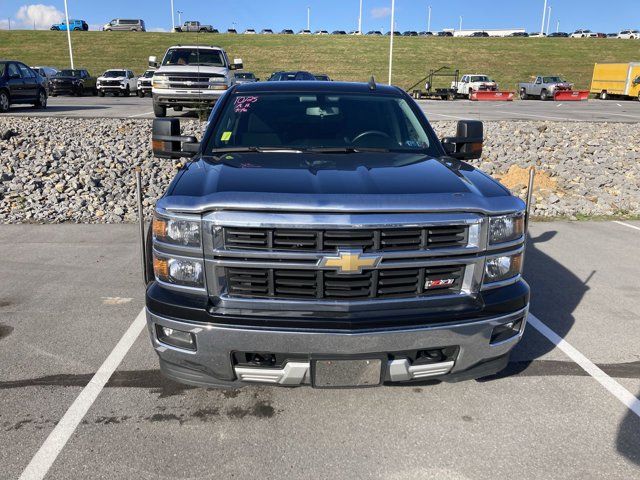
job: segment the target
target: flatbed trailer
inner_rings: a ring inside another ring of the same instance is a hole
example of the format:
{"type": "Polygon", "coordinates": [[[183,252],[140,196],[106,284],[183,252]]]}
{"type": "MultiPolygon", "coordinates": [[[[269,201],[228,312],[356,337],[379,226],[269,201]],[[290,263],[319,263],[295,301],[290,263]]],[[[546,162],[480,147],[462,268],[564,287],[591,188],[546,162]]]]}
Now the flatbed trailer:
{"type": "Polygon", "coordinates": [[[434,88],[434,79],[443,77],[453,79],[453,81],[457,83],[459,79],[459,70],[450,71],[449,67],[444,66],[439,69],[431,70],[428,75],[423,78],[407,89],[407,91],[413,98],[418,99],[452,100],[456,99],[456,91],[452,88],[434,88]],[[415,87],[418,87],[424,83],[425,91],[415,87]]]}

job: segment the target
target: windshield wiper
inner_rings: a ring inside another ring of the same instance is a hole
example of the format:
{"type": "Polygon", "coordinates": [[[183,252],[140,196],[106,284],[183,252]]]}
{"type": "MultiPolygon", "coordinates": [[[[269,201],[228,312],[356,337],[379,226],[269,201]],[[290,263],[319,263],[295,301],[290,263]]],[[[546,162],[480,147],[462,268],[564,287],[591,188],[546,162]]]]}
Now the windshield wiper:
{"type": "Polygon", "coordinates": [[[304,150],[305,153],[333,154],[346,153],[355,153],[370,152],[385,153],[391,151],[386,148],[360,147],[312,147],[304,150]]]}
{"type": "Polygon", "coordinates": [[[302,153],[302,150],[294,148],[280,147],[267,147],[245,146],[235,146],[233,147],[226,147],[214,148],[209,152],[212,154],[239,153],[263,153],[268,152],[281,153],[302,153]]]}

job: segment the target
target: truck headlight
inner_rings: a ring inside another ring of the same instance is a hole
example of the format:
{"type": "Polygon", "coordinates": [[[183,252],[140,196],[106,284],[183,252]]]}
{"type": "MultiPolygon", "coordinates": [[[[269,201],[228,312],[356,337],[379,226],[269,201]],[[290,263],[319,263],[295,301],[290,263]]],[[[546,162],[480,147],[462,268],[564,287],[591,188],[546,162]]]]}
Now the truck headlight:
{"type": "Polygon", "coordinates": [[[522,265],[522,253],[517,253],[517,254],[488,258],[485,263],[485,270],[484,283],[488,283],[497,282],[511,278],[521,273],[522,265]]]}
{"type": "Polygon", "coordinates": [[[208,87],[209,89],[218,90],[224,90],[228,89],[228,86],[226,82],[226,78],[222,77],[210,77],[208,83],[208,87]]]}
{"type": "Polygon", "coordinates": [[[153,235],[153,239],[162,242],[170,244],[192,247],[199,247],[201,239],[200,222],[196,221],[177,218],[164,218],[156,216],[153,220],[152,229],[153,235]]]}
{"type": "Polygon", "coordinates": [[[152,80],[152,84],[153,88],[161,89],[165,88],[169,88],[169,81],[167,77],[162,76],[158,76],[158,77],[154,76],[152,80]]]}
{"type": "Polygon", "coordinates": [[[160,281],[173,284],[185,286],[201,288],[204,286],[202,261],[194,259],[184,258],[174,258],[167,256],[160,256],[154,252],[153,257],[153,264],[155,277],[160,281]]]}
{"type": "Polygon", "coordinates": [[[516,240],[522,236],[524,231],[524,214],[519,212],[514,214],[498,216],[490,218],[489,238],[490,245],[508,242],[516,240]]]}

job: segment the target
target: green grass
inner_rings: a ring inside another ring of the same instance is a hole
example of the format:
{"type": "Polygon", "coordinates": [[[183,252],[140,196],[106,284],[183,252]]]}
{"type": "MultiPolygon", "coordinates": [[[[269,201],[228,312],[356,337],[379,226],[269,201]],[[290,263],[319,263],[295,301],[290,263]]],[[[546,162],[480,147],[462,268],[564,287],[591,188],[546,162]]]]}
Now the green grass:
{"type": "MultiPolygon", "coordinates": [[[[279,69],[302,69],[317,73],[326,73],[338,80],[367,81],[372,73],[379,82],[387,82],[389,37],[245,35],[143,33],[127,32],[72,32],[75,66],[87,68],[94,76],[109,68],[129,68],[139,73],[145,70],[149,54],[162,57],[167,47],[176,44],[210,44],[224,47],[231,57],[242,57],[247,70],[264,79],[272,72],[279,69]]],[[[516,83],[536,74],[561,74],[581,89],[589,86],[594,63],[640,61],[640,42],[631,40],[603,39],[464,38],[447,38],[397,37],[395,41],[393,83],[406,89],[427,74],[428,70],[445,65],[460,69],[461,73],[485,73],[497,80],[503,89],[514,89],[516,83]]],[[[31,65],[69,66],[66,32],[34,31],[0,31],[0,58],[16,59],[31,65]]]]}

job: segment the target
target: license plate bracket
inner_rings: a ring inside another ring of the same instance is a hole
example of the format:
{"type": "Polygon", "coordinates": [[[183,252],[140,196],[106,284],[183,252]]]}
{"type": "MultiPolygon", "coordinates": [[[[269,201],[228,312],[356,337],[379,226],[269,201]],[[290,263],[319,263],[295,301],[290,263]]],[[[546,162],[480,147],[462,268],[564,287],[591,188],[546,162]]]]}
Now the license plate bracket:
{"type": "Polygon", "coordinates": [[[383,359],[379,357],[361,358],[337,358],[319,358],[311,359],[311,383],[314,388],[361,388],[378,386],[382,383],[383,377],[383,359]]]}

